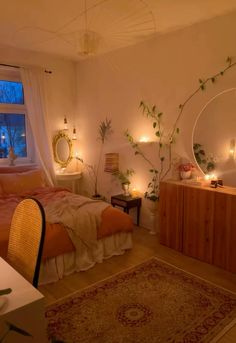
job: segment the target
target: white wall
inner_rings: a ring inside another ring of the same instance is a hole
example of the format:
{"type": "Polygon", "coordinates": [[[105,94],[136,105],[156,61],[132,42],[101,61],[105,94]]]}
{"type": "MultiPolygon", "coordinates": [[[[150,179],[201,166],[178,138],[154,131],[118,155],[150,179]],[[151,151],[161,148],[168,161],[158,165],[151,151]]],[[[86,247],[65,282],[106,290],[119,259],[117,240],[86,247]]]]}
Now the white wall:
{"type": "MultiPolygon", "coordinates": [[[[79,135],[78,150],[81,156],[89,163],[96,163],[98,151],[97,133],[99,122],[107,117],[112,119],[114,133],[106,145],[106,152],[120,152],[120,169],[133,168],[137,171],[131,182],[143,193],[149,180],[147,166],[141,158],[136,156],[124,137],[124,131],[128,128],[136,139],[145,134],[150,135],[152,131],[150,122],[142,116],[141,112],[138,108],[140,100],[144,100],[151,104],[156,104],[160,110],[164,112],[165,126],[170,129],[178,115],[178,106],[199,86],[198,79],[210,76],[224,67],[226,56],[236,56],[235,38],[236,34],[236,12],[232,14],[189,27],[181,30],[164,35],[159,35],[154,39],[135,46],[116,51],[97,58],[92,58],[77,64],[77,106],[79,135]]],[[[210,85],[206,91],[196,95],[186,108],[179,124],[180,134],[175,149],[178,156],[192,158],[191,142],[192,130],[196,117],[206,102],[221,90],[235,86],[236,82],[236,66],[214,85],[210,85]]],[[[119,185],[111,181],[111,176],[101,171],[100,186],[99,191],[109,198],[111,194],[121,191],[119,185]]],[[[145,206],[142,206],[142,224],[147,227],[151,225],[145,206]]],[[[88,184],[85,183],[84,192],[92,193],[93,189],[88,190],[88,184]]],[[[154,148],[149,144],[144,148],[150,150],[154,148]]],[[[155,154],[150,153],[152,160],[156,158],[155,154]]]]}

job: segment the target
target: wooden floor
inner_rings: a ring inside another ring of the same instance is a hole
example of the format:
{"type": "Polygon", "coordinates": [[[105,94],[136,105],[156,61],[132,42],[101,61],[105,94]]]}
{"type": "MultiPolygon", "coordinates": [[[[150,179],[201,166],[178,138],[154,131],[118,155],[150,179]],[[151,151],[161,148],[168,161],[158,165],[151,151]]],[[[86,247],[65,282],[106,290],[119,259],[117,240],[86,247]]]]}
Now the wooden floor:
{"type": "MultiPolygon", "coordinates": [[[[74,292],[97,282],[148,259],[153,256],[159,257],[165,261],[218,285],[236,293],[236,275],[210,265],[188,257],[181,254],[176,251],[160,245],[158,236],[149,234],[147,230],[140,228],[136,228],[133,237],[134,245],[132,250],[128,251],[123,256],[116,256],[109,259],[85,272],[75,273],[62,279],[56,283],[42,286],[38,288],[45,296],[47,305],[74,292]]],[[[222,343],[236,343],[236,325],[217,342],[222,343]]]]}

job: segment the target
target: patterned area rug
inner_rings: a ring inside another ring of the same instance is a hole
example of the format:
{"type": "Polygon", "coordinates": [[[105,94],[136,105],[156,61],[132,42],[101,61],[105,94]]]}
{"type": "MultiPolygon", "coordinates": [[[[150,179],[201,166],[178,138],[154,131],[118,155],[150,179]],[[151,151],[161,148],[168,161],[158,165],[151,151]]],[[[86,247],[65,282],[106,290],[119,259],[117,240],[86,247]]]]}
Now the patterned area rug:
{"type": "Polygon", "coordinates": [[[191,343],[210,342],[218,337],[232,325],[236,317],[236,295],[185,272],[156,258],[153,258],[135,267],[89,287],[47,307],[46,316],[48,323],[48,335],[50,339],[54,338],[57,341],[69,343],[94,343],[181,343],[191,343]]]}

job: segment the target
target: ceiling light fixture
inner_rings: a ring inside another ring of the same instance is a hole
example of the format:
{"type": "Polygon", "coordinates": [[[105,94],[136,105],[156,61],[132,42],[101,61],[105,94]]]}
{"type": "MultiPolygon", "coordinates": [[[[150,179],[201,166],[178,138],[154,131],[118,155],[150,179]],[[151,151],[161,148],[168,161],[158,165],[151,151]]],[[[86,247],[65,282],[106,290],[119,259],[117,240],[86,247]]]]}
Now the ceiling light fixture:
{"type": "Polygon", "coordinates": [[[99,45],[100,38],[99,34],[93,31],[88,29],[88,13],[87,4],[86,0],[84,2],[84,11],[85,29],[80,32],[79,31],[79,36],[78,43],[79,47],[78,54],[83,57],[87,57],[95,54],[99,45]]]}
{"type": "Polygon", "coordinates": [[[84,59],[94,55],[98,55],[136,44],[152,37],[157,31],[155,19],[154,15],[145,0],[83,0],[82,9],[81,5],[82,0],[76,2],[74,17],[68,19],[67,23],[62,21],[59,28],[52,30],[47,26],[40,27],[36,26],[20,27],[14,36],[15,44],[20,40],[26,44],[32,44],[36,47],[44,48],[45,51],[54,50],[56,46],[59,51],[67,55],[76,54],[79,58],[84,59]]]}

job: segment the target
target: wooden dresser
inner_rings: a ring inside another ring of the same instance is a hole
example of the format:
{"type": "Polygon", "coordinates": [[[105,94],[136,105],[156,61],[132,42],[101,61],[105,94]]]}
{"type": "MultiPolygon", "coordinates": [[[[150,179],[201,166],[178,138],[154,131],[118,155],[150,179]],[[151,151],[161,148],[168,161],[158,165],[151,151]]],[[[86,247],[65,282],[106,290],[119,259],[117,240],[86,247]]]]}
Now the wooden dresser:
{"type": "Polygon", "coordinates": [[[232,272],[236,272],[236,188],[225,187],[216,189],[209,186],[195,186],[183,181],[163,181],[160,185],[159,225],[160,231],[160,243],[179,251],[187,255],[220,267],[232,272]]]}

